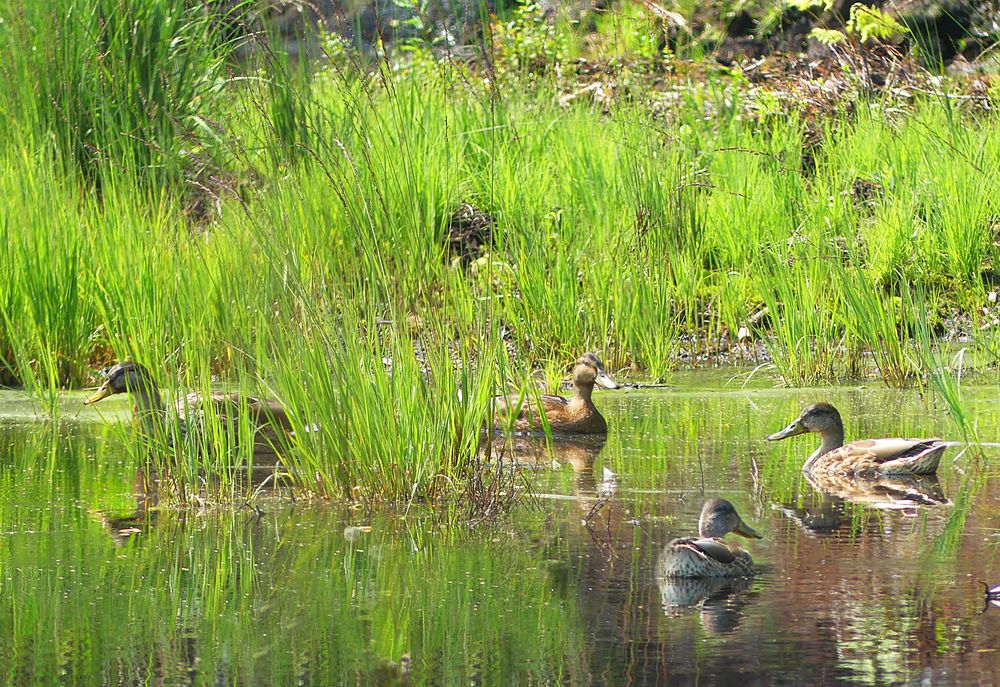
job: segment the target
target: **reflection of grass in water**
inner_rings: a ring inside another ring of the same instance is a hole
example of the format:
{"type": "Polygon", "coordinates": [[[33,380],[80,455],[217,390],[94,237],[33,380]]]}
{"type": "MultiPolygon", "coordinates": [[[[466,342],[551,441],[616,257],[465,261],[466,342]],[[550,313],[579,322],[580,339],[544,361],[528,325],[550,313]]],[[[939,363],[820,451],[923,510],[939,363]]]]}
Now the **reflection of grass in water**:
{"type": "MultiPolygon", "coordinates": [[[[84,502],[88,507],[115,509],[129,506],[131,498],[122,495],[131,491],[132,472],[123,449],[113,443],[114,428],[85,429],[65,422],[32,421],[18,424],[0,423],[0,502],[8,499],[19,503],[42,504],[50,502],[54,495],[66,495],[84,502]]],[[[17,521],[20,511],[8,510],[2,527],[7,530],[16,530],[21,526],[31,530],[30,524],[17,521]]],[[[52,510],[53,517],[61,517],[69,512],[56,502],[52,510]]]]}
{"type": "Polygon", "coordinates": [[[988,482],[989,474],[984,470],[973,468],[970,472],[964,475],[953,499],[953,506],[950,514],[941,533],[930,550],[930,554],[934,557],[943,560],[953,560],[959,549],[968,514],[974,503],[976,498],[988,482]]]}
{"type": "MultiPolygon", "coordinates": [[[[430,522],[411,512],[411,523],[402,529],[392,515],[369,522],[375,529],[349,543],[342,532],[354,516],[326,510],[270,513],[258,519],[248,512],[205,514],[164,510],[136,523],[143,531],[115,544],[106,519],[88,516],[78,505],[122,506],[121,498],[100,488],[113,482],[87,453],[95,444],[89,441],[51,441],[35,432],[0,452],[0,520],[7,544],[0,552],[0,616],[9,620],[0,647],[14,680],[51,685],[64,679],[81,684],[115,682],[134,674],[163,677],[168,682],[196,674],[252,684],[285,684],[301,679],[320,684],[369,683],[397,671],[403,655],[409,653],[416,681],[441,676],[447,684],[467,684],[474,674],[488,683],[558,681],[558,675],[581,674],[582,639],[572,586],[553,593],[552,572],[512,535],[503,531],[427,533],[430,522]],[[59,469],[41,473],[26,469],[52,460],[59,469]],[[25,507],[25,500],[52,506],[25,507]]],[[[129,489],[118,482],[118,494],[129,489]]]]}
{"type": "MultiPolygon", "coordinates": [[[[0,655],[17,658],[9,663],[53,683],[64,668],[78,683],[113,680],[119,667],[181,679],[194,656],[200,676],[219,675],[249,683],[279,683],[303,676],[314,682],[375,682],[408,652],[415,678],[465,684],[471,674],[485,675],[484,683],[566,681],[587,671],[581,600],[580,579],[566,572],[586,544],[572,537],[579,515],[561,520],[554,514],[574,506],[547,504],[516,523],[518,534],[508,534],[506,526],[480,534],[455,529],[440,535],[419,517],[402,530],[391,515],[364,522],[341,513],[269,514],[257,521],[248,511],[225,515],[164,512],[147,532],[116,547],[101,522],[84,514],[85,509],[124,507],[129,487],[107,443],[81,437],[55,442],[40,432],[21,436],[9,451],[0,451],[0,530],[17,532],[0,551],[0,618],[17,618],[9,635],[0,635],[0,655]],[[341,533],[345,524],[373,524],[375,529],[348,546],[341,533]],[[23,502],[56,504],[52,509],[29,510],[23,502]],[[54,637],[38,632],[37,627],[58,629],[54,637]],[[59,506],[68,493],[74,505],[59,506]]],[[[797,498],[811,506],[813,493],[799,483],[802,459],[814,447],[810,439],[766,446],[761,436],[785,423],[816,393],[841,405],[855,435],[908,434],[928,421],[918,405],[904,404],[899,417],[888,418],[879,410],[905,395],[881,389],[867,393],[821,390],[769,394],[667,394],[641,399],[651,412],[635,420],[608,410],[615,427],[597,463],[613,465],[625,488],[655,485],[672,493],[622,494],[635,514],[681,507],[693,517],[669,525],[680,533],[696,526],[698,463],[705,464],[708,488],[736,495],[737,505],[754,526],[750,488],[756,459],[763,504],[797,498]]],[[[893,575],[890,588],[865,588],[859,605],[849,593],[843,616],[849,631],[829,643],[846,646],[845,666],[868,675],[896,676],[896,662],[886,651],[907,655],[898,638],[912,636],[912,586],[893,575]],[[885,648],[866,639],[887,632],[885,648]]],[[[623,543],[647,548],[620,559],[618,572],[634,575],[629,599],[642,598],[643,570],[661,544],[634,528],[623,543]]],[[[764,611],[770,602],[763,595],[745,620],[747,629],[759,618],[770,637],[784,633],[786,619],[764,611]]],[[[859,507],[847,512],[852,532],[871,530],[880,515],[859,507]]],[[[678,624],[657,620],[658,631],[695,641],[702,652],[714,641],[701,634],[678,634],[678,624]]],[[[764,649],[764,665],[794,667],[786,663],[799,656],[764,649]]],[[[602,408],[612,409],[635,398],[634,392],[608,394],[602,408]]],[[[564,466],[555,479],[568,483],[571,473],[564,466]]],[[[783,536],[775,527],[767,533],[769,544],[783,536]]],[[[975,496],[977,485],[962,484],[960,491],[975,496]]],[[[984,414],[984,422],[995,421],[996,412],[984,414]]]]}
{"type": "MultiPolygon", "coordinates": [[[[916,336],[916,347],[932,391],[943,399],[950,418],[961,432],[964,439],[970,445],[966,448],[963,463],[970,472],[963,475],[960,485],[953,499],[953,507],[942,531],[929,551],[930,555],[939,560],[953,558],[958,551],[968,513],[978,494],[987,483],[987,474],[982,468],[983,449],[978,429],[979,424],[968,412],[961,388],[961,365],[965,350],[958,353],[959,369],[952,375],[944,360],[940,344],[934,340],[927,322],[926,305],[922,294],[914,296],[907,291],[906,295],[911,308],[917,313],[915,330],[916,336]]],[[[957,456],[944,464],[956,464],[957,456]]]]}
{"type": "Polygon", "coordinates": [[[913,616],[896,605],[872,608],[871,604],[866,600],[852,604],[844,611],[846,618],[845,637],[840,643],[843,654],[841,662],[851,670],[853,678],[864,684],[875,685],[904,680],[909,676],[906,655],[909,634],[913,628],[913,616]]]}

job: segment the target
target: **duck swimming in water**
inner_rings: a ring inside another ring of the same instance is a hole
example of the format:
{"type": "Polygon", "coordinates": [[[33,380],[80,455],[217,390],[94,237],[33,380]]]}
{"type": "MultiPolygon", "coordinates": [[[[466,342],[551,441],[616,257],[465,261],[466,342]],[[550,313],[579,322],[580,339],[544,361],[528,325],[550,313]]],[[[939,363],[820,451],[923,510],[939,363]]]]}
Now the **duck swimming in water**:
{"type": "MultiPolygon", "coordinates": [[[[206,395],[193,393],[176,400],[175,409],[182,432],[190,433],[208,411],[231,422],[237,421],[241,413],[245,414],[254,432],[254,457],[274,456],[291,430],[291,426],[285,409],[276,401],[262,401],[254,397],[230,392],[217,392],[206,395]]],[[[106,381],[85,401],[85,405],[92,405],[114,394],[128,393],[133,401],[133,414],[139,428],[148,438],[164,433],[170,421],[158,388],[148,370],[139,363],[127,360],[116,364],[106,371],[106,381]]]]}
{"type": "Polygon", "coordinates": [[[936,471],[942,454],[947,446],[937,439],[914,439],[886,438],[857,440],[844,445],[844,430],[840,414],[835,407],[827,403],[817,403],[804,409],[799,417],[784,429],[769,436],[771,442],[806,433],[820,434],[821,444],[803,465],[803,471],[811,474],[822,473],[865,476],[903,474],[922,475],[933,475],[936,471]]]}
{"type": "Polygon", "coordinates": [[[711,498],[704,503],[699,521],[699,538],[676,539],[667,544],[660,556],[656,573],[661,577],[692,578],[727,577],[746,577],[754,574],[753,563],[750,554],[737,545],[726,542],[723,538],[730,531],[748,538],[762,539],[760,535],[743,521],[730,501],[719,498],[711,498]]]}
{"type": "Polygon", "coordinates": [[[568,434],[603,434],[607,432],[607,422],[593,403],[592,394],[595,384],[611,390],[620,387],[607,374],[600,359],[594,353],[585,353],[574,363],[573,374],[574,395],[570,398],[554,395],[540,395],[536,405],[530,397],[514,395],[495,397],[494,429],[505,429],[511,426],[512,418],[514,431],[538,431],[543,429],[539,411],[543,413],[553,433],[568,434]]]}

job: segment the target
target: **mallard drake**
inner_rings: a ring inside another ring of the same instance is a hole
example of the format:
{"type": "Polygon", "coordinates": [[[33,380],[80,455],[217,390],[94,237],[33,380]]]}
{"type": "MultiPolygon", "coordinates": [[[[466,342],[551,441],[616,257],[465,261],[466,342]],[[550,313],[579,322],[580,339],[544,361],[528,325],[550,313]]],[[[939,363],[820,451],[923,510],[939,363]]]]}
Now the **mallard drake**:
{"type": "Polygon", "coordinates": [[[553,433],[570,434],[602,434],[607,432],[607,423],[592,401],[592,394],[595,384],[608,389],[620,388],[606,373],[602,362],[595,354],[587,352],[574,363],[573,373],[574,395],[570,398],[554,395],[539,395],[536,405],[532,398],[515,395],[495,397],[494,429],[505,429],[509,427],[511,414],[516,413],[512,428],[517,431],[542,430],[542,425],[539,415],[539,407],[544,414],[553,433]]]}
{"type": "Polygon", "coordinates": [[[778,441],[793,436],[806,433],[818,433],[821,438],[821,444],[805,463],[802,470],[808,473],[825,473],[864,476],[900,474],[931,475],[935,473],[946,445],[935,439],[912,439],[888,438],[857,440],[844,445],[844,431],[841,416],[834,406],[827,403],[819,403],[806,407],[799,417],[782,430],[769,436],[769,441],[778,441]]]}
{"type": "Polygon", "coordinates": [[[748,538],[761,539],[760,535],[742,520],[731,502],[720,498],[713,498],[706,501],[702,509],[699,521],[699,538],[676,539],[667,544],[659,558],[657,570],[660,577],[694,578],[711,577],[746,577],[754,574],[753,563],[750,554],[737,545],[728,543],[721,538],[731,531],[748,538]]]}
{"type": "MultiPolygon", "coordinates": [[[[207,396],[195,393],[176,399],[175,408],[182,431],[187,432],[201,420],[209,409],[217,416],[232,420],[244,412],[254,430],[254,457],[274,456],[291,429],[287,413],[280,403],[229,392],[216,392],[207,396]]],[[[142,365],[132,361],[123,361],[106,370],[106,381],[83,403],[90,406],[114,394],[128,393],[133,401],[133,414],[141,430],[149,437],[166,430],[169,420],[159,390],[148,370],[142,365]]]]}

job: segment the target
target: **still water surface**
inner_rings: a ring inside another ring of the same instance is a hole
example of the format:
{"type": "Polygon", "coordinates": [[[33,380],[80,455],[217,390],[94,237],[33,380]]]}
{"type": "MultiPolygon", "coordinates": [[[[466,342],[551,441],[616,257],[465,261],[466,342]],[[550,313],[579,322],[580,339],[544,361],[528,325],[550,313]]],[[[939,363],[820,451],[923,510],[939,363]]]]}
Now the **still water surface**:
{"type": "MultiPolygon", "coordinates": [[[[1000,608],[986,606],[980,581],[1000,585],[1000,451],[989,449],[980,465],[958,447],[948,448],[937,481],[809,484],[799,467],[816,445],[811,436],[770,445],[762,437],[786,425],[806,403],[824,399],[839,405],[850,437],[936,435],[958,439],[944,412],[918,395],[872,387],[807,390],[733,390],[712,376],[698,375],[675,388],[601,393],[598,400],[612,427],[606,442],[562,442],[550,451],[523,440],[515,447],[538,496],[500,525],[443,528],[442,518],[415,511],[377,513],[309,504],[264,502],[264,512],[160,512],[152,519],[136,514],[131,498],[131,470],[120,451],[120,433],[78,412],[80,398],[67,399],[67,418],[59,425],[12,419],[22,400],[0,394],[0,489],[0,685],[320,685],[417,684],[444,685],[753,685],[898,684],[993,685],[1000,679],[1000,608]],[[728,497],[765,539],[745,543],[762,570],[751,582],[709,586],[664,583],[655,576],[657,557],[669,539],[694,533],[705,496],[728,497]]],[[[965,390],[984,440],[1000,440],[1000,407],[997,388],[965,390]]]]}

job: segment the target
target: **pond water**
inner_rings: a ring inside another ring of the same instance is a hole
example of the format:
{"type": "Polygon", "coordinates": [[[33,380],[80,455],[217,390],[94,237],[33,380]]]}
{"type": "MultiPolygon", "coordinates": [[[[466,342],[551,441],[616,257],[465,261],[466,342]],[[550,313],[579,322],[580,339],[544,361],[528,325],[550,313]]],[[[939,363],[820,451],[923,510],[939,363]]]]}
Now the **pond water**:
{"type": "MultiPolygon", "coordinates": [[[[987,447],[984,461],[950,446],[935,481],[810,485],[799,468],[816,444],[811,436],[769,445],[763,437],[787,424],[806,403],[825,399],[840,407],[850,437],[935,435],[958,439],[943,409],[915,393],[871,386],[830,389],[738,389],[715,375],[691,375],[672,388],[601,393],[597,398],[611,425],[607,442],[562,442],[549,451],[524,441],[515,446],[538,495],[500,524],[445,527],[435,515],[266,502],[264,511],[136,513],[119,431],[78,412],[80,398],[66,400],[67,416],[58,426],[15,418],[22,397],[0,396],[0,685],[256,685],[421,684],[444,685],[890,684],[993,685],[1000,674],[1000,608],[985,605],[981,583],[1000,584],[1000,451],[987,447]],[[724,496],[764,538],[744,543],[761,569],[752,581],[727,585],[666,584],[655,576],[657,557],[669,539],[694,533],[705,496],[724,496]]],[[[964,390],[984,441],[1000,439],[998,391],[993,387],[964,390]]]]}

